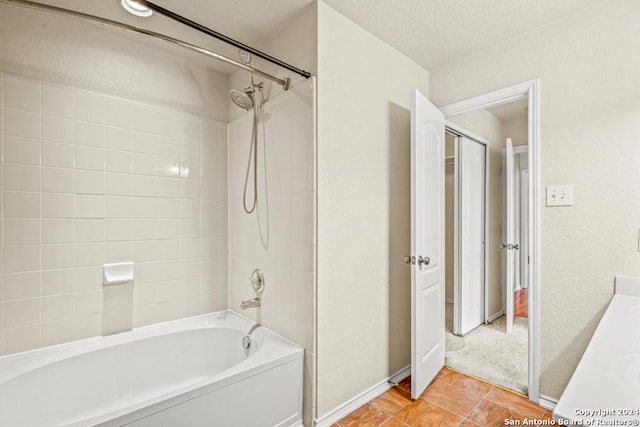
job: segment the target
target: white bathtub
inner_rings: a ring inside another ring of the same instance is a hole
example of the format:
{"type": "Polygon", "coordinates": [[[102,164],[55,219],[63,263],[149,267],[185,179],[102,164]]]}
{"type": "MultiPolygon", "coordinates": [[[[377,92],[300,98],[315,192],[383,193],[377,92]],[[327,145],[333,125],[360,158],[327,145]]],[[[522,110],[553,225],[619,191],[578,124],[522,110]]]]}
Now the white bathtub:
{"type": "Polygon", "coordinates": [[[104,337],[97,337],[51,347],[0,357],[0,426],[131,426],[142,427],[183,426],[260,427],[302,425],[302,395],[303,349],[264,328],[255,330],[249,352],[242,347],[242,340],[253,324],[231,312],[223,311],[137,329],[130,332],[104,337]]]}
{"type": "Polygon", "coordinates": [[[576,423],[570,425],[640,425],[640,279],[620,276],[616,276],[616,291],[577,367],[554,410],[554,418],[565,425],[569,422],[576,423]]]}

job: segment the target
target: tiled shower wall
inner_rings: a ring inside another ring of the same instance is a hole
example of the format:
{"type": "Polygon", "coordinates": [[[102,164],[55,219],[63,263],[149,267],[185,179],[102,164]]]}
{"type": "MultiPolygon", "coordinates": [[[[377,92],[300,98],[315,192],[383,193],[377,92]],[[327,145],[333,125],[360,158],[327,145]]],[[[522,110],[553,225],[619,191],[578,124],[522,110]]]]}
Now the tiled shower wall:
{"type": "Polygon", "coordinates": [[[104,263],[134,261],[133,322],[134,327],[226,308],[228,251],[227,208],[227,125],[188,114],[0,72],[2,109],[2,257],[2,283],[0,295],[0,355],[102,334],[103,308],[102,267],[104,263]]]}
{"type": "MultiPolygon", "coordinates": [[[[254,268],[260,268],[264,273],[266,285],[262,299],[262,321],[264,325],[305,348],[305,396],[304,403],[305,425],[312,425],[315,374],[314,301],[315,253],[314,249],[315,211],[315,152],[313,96],[314,92],[314,79],[309,79],[266,103],[258,126],[258,198],[256,211],[250,215],[243,211],[243,192],[249,154],[253,116],[249,113],[231,122],[229,128],[229,257],[230,263],[229,300],[230,308],[248,317],[255,319],[257,309],[239,310],[240,300],[253,298],[256,294],[247,283],[254,268]]],[[[253,178],[250,173],[246,203],[251,206],[253,198],[253,178]]]]}

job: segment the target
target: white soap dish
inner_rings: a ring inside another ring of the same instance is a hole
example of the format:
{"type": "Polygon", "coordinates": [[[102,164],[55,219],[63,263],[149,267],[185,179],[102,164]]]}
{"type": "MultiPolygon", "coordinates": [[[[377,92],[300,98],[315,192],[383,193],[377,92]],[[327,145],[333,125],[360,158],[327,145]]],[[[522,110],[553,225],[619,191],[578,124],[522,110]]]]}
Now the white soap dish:
{"type": "Polygon", "coordinates": [[[134,277],[133,270],[134,262],[124,262],[122,263],[104,264],[103,269],[103,285],[107,285],[122,284],[128,282],[133,281],[134,277]]]}

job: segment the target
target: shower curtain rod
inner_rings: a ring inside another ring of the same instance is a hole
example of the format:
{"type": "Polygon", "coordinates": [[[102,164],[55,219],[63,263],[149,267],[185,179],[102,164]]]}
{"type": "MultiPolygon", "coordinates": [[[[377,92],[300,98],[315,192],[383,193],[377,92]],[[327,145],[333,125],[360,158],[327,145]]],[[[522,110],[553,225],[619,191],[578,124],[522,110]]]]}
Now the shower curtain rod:
{"type": "Polygon", "coordinates": [[[229,37],[173,12],[147,0],[136,0],[136,2],[168,18],[176,21],[191,28],[201,32],[246,51],[256,56],[302,76],[308,78],[312,75],[304,70],[287,63],[229,37]]]}
{"type": "Polygon", "coordinates": [[[158,33],[146,29],[100,17],[55,6],[43,4],[27,0],[0,0],[0,3],[10,4],[50,12],[56,14],[67,15],[99,23],[108,26],[148,36],[171,43],[214,59],[224,62],[272,81],[280,85],[285,90],[289,89],[290,78],[285,78],[281,79],[263,71],[201,47],[158,33]]]}

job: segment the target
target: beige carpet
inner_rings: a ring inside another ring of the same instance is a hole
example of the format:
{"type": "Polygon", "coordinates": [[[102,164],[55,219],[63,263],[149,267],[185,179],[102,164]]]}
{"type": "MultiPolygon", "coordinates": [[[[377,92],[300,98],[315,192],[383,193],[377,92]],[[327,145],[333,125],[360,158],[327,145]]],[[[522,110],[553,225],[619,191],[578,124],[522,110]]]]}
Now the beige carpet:
{"type": "Polygon", "coordinates": [[[488,325],[482,325],[462,337],[453,335],[453,304],[446,303],[446,330],[445,364],[452,368],[527,395],[527,366],[528,352],[527,319],[519,317],[514,318],[513,334],[506,334],[505,315],[488,325]]]}

